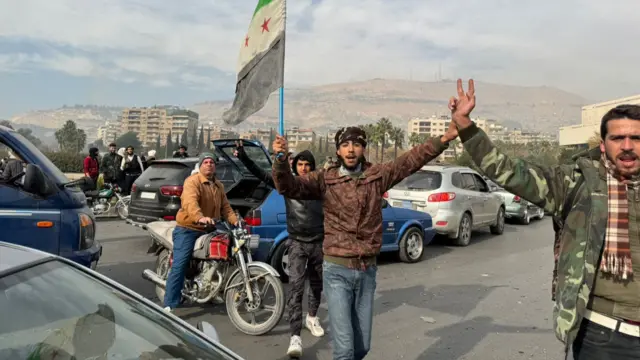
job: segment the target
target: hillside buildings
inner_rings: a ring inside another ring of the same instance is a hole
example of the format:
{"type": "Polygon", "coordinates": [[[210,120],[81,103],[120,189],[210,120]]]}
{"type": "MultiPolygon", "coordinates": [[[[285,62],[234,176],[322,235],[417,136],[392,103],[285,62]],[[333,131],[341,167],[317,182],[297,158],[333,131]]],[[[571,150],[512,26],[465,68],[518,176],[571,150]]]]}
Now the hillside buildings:
{"type": "MultiPolygon", "coordinates": [[[[557,140],[554,135],[532,131],[528,131],[516,129],[510,130],[506,127],[500,124],[497,120],[477,118],[473,119],[477,126],[487,133],[492,141],[500,141],[508,143],[513,143],[525,145],[530,143],[543,142],[553,142],[557,140]]],[[[412,133],[423,134],[429,137],[444,135],[448,127],[451,120],[450,116],[434,116],[427,118],[416,118],[409,120],[407,131],[409,137],[412,133]]],[[[454,158],[456,154],[462,153],[463,147],[459,142],[455,149],[451,148],[445,151],[441,156],[441,160],[454,158]]]]}
{"type": "Polygon", "coordinates": [[[600,137],[600,123],[602,118],[607,111],[619,105],[624,104],[640,105],[640,95],[593,104],[582,107],[581,116],[581,124],[562,127],[559,130],[559,146],[586,146],[589,139],[595,135],[600,137]]]}
{"type": "Polygon", "coordinates": [[[127,108],[122,111],[121,120],[121,134],[132,131],[138,133],[138,138],[145,147],[154,147],[159,135],[162,145],[166,142],[167,135],[171,132],[173,134],[182,134],[186,128],[189,134],[197,130],[199,116],[196,112],[186,109],[173,106],[157,106],[148,108],[127,108]]]}

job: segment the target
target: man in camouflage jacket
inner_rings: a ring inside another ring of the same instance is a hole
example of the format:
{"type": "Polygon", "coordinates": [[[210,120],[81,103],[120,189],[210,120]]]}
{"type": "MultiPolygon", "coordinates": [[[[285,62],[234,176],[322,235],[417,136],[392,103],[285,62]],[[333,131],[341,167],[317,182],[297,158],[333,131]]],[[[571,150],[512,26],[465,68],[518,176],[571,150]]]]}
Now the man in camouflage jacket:
{"type": "Polygon", "coordinates": [[[575,164],[554,166],[534,165],[519,159],[511,159],[495,147],[486,134],[471,121],[469,116],[475,105],[475,92],[473,80],[469,81],[469,91],[465,93],[458,79],[458,97],[451,99],[449,105],[462,142],[475,163],[485,175],[509,191],[558,216],[567,198],[577,184],[574,198],[560,234],[560,245],[557,269],[557,293],[553,313],[555,334],[565,345],[565,358],[573,350],[574,359],[640,359],[640,282],[636,281],[640,275],[640,181],[640,105],[620,105],[604,115],[601,125],[601,145],[576,159],[575,164]]]}

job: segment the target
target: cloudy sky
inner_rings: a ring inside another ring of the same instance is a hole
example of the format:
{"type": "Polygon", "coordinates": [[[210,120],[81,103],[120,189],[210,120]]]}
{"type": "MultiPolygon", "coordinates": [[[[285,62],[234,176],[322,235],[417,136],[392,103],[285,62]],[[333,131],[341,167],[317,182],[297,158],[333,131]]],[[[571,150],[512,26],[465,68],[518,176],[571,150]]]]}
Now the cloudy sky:
{"type": "MultiPolygon", "coordinates": [[[[441,65],[444,77],[473,77],[482,81],[531,86],[536,85],[555,86],[595,100],[603,100],[640,93],[640,74],[637,69],[640,52],[637,41],[640,36],[640,3],[636,0],[536,0],[467,0],[447,1],[425,0],[295,0],[288,3],[286,81],[291,87],[374,78],[398,78],[431,81],[441,65]]],[[[53,108],[66,104],[144,105],[167,104],[189,105],[200,101],[232,98],[238,50],[257,0],[0,0],[0,117],[6,117],[25,110],[53,108]]]]}

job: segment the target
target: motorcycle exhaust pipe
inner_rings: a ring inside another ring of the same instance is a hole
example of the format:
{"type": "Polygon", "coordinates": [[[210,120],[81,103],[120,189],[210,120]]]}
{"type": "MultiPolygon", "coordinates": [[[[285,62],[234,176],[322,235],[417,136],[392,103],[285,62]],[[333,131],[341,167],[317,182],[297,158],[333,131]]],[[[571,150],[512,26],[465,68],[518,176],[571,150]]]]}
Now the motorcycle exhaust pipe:
{"type": "Polygon", "coordinates": [[[153,271],[148,269],[145,269],[142,274],[143,278],[152,282],[158,286],[163,287],[161,288],[166,289],[166,281],[164,280],[158,275],[153,271]]]}

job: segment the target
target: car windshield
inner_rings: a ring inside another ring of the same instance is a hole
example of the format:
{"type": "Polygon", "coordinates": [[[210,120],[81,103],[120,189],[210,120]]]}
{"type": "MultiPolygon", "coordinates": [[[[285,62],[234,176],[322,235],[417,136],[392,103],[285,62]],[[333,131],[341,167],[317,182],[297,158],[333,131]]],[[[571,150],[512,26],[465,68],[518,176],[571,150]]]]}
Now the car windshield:
{"type": "Polygon", "coordinates": [[[419,190],[428,191],[437,189],[441,187],[442,180],[442,176],[440,172],[430,171],[421,170],[411,175],[403,180],[394,187],[394,189],[403,190],[419,190]]]}
{"type": "Polygon", "coordinates": [[[82,271],[60,261],[50,261],[0,278],[0,359],[116,359],[120,360],[147,359],[236,359],[224,349],[206,341],[193,332],[168,318],[165,314],[87,274],[82,271]]]}

